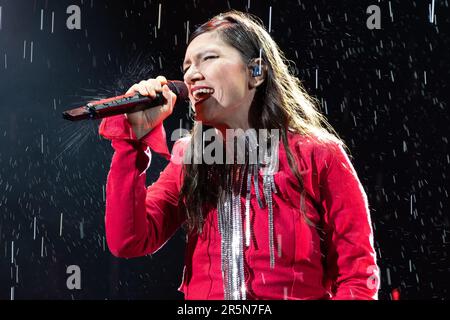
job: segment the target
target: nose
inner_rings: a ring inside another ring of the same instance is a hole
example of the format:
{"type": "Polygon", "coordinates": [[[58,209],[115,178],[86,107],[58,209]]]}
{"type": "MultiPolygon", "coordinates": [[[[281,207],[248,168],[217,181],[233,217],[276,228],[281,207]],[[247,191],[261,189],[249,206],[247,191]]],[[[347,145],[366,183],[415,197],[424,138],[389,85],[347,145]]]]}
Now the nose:
{"type": "Polygon", "coordinates": [[[201,73],[193,64],[185,74],[184,76],[184,80],[186,84],[191,85],[195,83],[197,81],[204,79],[204,77],[202,73],[201,73]]]}

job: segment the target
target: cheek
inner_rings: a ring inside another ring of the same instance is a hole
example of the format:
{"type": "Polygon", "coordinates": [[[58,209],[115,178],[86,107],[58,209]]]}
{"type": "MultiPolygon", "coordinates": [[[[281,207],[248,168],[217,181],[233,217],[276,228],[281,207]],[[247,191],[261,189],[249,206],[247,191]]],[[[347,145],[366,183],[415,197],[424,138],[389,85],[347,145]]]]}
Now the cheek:
{"type": "Polygon", "coordinates": [[[244,82],[240,81],[234,81],[236,82],[229,83],[228,86],[228,94],[227,98],[228,106],[232,107],[233,106],[238,107],[242,102],[246,100],[247,95],[246,86],[244,82]]]}
{"type": "Polygon", "coordinates": [[[237,66],[234,64],[224,65],[221,69],[223,71],[218,74],[220,85],[219,95],[217,97],[222,101],[231,103],[241,99],[244,98],[247,92],[247,80],[245,72],[241,66],[237,66]]]}
{"type": "Polygon", "coordinates": [[[234,107],[238,106],[246,99],[248,91],[248,78],[246,65],[236,62],[237,58],[231,59],[218,59],[209,64],[201,71],[206,80],[206,82],[214,87],[215,91],[214,96],[214,100],[204,105],[202,110],[199,112],[213,117],[220,116],[233,112],[234,107]]]}

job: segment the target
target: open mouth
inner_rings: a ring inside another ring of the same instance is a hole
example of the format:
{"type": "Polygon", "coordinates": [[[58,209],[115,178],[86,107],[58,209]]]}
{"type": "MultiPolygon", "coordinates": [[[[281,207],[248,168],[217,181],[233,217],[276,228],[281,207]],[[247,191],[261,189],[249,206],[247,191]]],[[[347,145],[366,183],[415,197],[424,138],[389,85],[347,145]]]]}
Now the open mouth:
{"type": "Polygon", "coordinates": [[[196,104],[203,101],[207,99],[214,93],[214,89],[206,87],[197,87],[199,88],[194,88],[192,91],[192,95],[195,101],[195,105],[196,104]]]}

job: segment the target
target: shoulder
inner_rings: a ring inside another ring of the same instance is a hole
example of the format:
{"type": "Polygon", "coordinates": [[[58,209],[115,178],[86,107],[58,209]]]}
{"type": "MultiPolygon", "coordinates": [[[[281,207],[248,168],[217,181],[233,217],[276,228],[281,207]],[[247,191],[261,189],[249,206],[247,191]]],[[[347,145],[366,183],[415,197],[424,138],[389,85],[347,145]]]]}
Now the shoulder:
{"type": "Polygon", "coordinates": [[[325,134],[323,135],[309,135],[291,134],[290,141],[292,145],[291,149],[299,158],[300,163],[305,163],[316,173],[321,184],[332,182],[337,182],[342,185],[351,181],[357,180],[358,175],[354,167],[344,142],[340,139],[334,136],[325,134]]]}
{"type": "Polygon", "coordinates": [[[342,140],[328,132],[319,130],[308,134],[304,134],[288,131],[288,139],[290,148],[298,157],[307,158],[325,165],[329,164],[334,159],[343,155],[347,155],[345,144],[342,140]]]}
{"type": "Polygon", "coordinates": [[[171,156],[170,161],[176,164],[182,164],[185,154],[189,147],[191,142],[191,136],[186,136],[177,140],[174,144],[172,148],[171,156]]]}

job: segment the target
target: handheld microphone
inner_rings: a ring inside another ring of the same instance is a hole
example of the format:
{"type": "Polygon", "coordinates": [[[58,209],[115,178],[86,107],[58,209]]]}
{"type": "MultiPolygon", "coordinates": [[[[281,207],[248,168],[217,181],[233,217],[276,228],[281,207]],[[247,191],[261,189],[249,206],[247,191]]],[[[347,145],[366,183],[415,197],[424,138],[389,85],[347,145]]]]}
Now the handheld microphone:
{"type": "MultiPolygon", "coordinates": [[[[105,99],[97,101],[91,101],[84,106],[64,111],[62,114],[63,118],[67,120],[74,121],[89,119],[97,119],[125,113],[130,113],[139,111],[159,106],[165,104],[166,100],[160,92],[157,92],[156,97],[153,98],[135,93],[128,94],[105,99]]],[[[177,95],[177,100],[188,100],[188,90],[184,82],[176,80],[166,82],[169,88],[169,89],[177,95]]]]}

